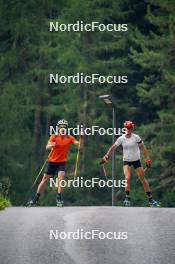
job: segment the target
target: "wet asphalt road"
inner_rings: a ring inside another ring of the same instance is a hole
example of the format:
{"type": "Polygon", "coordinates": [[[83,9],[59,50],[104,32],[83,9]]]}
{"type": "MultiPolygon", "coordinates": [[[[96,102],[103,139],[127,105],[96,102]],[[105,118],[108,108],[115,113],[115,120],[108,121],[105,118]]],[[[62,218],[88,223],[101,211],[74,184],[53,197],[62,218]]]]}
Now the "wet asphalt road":
{"type": "Polygon", "coordinates": [[[67,207],[63,208],[49,207],[39,207],[33,208],[17,207],[13,207],[0,212],[0,263],[5,264],[106,264],[175,264],[175,209],[155,208],[137,208],[107,207],[67,207]],[[76,239],[56,239],[59,232],[73,232],[78,230],[85,232],[89,232],[96,230],[95,232],[115,232],[122,237],[121,232],[127,232],[127,239],[76,239]],[[52,239],[50,239],[50,230],[53,230],[52,239]]]}

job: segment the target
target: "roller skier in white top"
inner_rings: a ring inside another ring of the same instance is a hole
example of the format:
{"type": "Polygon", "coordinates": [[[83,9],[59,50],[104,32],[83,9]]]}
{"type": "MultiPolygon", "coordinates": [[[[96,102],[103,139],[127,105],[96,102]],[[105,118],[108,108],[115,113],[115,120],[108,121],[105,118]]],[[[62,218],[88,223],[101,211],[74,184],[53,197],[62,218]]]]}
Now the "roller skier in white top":
{"type": "Polygon", "coordinates": [[[130,193],[131,169],[132,165],[136,171],[136,172],[142,183],[145,192],[148,198],[148,200],[149,206],[154,207],[158,207],[160,206],[158,202],[154,200],[153,201],[152,195],[149,184],[146,178],[145,177],[145,171],[142,166],[140,160],[140,150],[142,150],[144,154],[146,166],[148,169],[151,165],[151,160],[150,160],[148,151],[146,147],[141,139],[138,135],[133,133],[134,128],[135,124],[131,121],[125,121],[124,126],[125,129],[126,127],[126,134],[119,137],[116,141],[109,149],[102,159],[103,164],[104,163],[108,160],[111,154],[118,146],[122,145],[123,149],[123,169],[126,182],[125,192],[126,194],[124,201],[124,206],[130,206],[131,202],[130,193]]]}

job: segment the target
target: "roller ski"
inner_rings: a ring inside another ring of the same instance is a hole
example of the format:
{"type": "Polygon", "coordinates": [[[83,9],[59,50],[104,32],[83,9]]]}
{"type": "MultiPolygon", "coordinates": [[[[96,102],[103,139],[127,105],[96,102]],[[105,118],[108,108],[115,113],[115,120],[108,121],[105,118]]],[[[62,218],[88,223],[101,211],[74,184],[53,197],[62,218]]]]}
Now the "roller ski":
{"type": "Polygon", "coordinates": [[[126,207],[130,207],[131,206],[131,202],[129,198],[126,197],[123,202],[123,206],[126,207]]]}
{"type": "Polygon", "coordinates": [[[30,200],[26,205],[26,207],[36,207],[38,204],[40,196],[40,193],[36,193],[33,198],[33,199],[30,200]]]}
{"type": "Polygon", "coordinates": [[[26,206],[27,207],[36,207],[38,205],[38,201],[34,199],[33,199],[27,203],[26,206]]]}
{"type": "Polygon", "coordinates": [[[161,207],[161,206],[160,202],[157,202],[156,200],[153,200],[149,201],[149,207],[161,207]]]}
{"type": "Polygon", "coordinates": [[[57,202],[57,207],[64,207],[64,201],[59,199],[59,201],[57,198],[56,204],[57,202]]]}

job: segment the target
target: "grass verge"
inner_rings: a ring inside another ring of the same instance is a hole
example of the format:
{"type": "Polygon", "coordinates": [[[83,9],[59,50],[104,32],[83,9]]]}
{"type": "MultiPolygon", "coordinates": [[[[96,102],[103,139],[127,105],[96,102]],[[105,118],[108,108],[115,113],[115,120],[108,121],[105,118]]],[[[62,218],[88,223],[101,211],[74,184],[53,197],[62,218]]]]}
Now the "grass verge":
{"type": "Polygon", "coordinates": [[[6,199],[1,196],[0,197],[0,210],[6,209],[5,208],[10,206],[11,205],[10,201],[6,199]]]}

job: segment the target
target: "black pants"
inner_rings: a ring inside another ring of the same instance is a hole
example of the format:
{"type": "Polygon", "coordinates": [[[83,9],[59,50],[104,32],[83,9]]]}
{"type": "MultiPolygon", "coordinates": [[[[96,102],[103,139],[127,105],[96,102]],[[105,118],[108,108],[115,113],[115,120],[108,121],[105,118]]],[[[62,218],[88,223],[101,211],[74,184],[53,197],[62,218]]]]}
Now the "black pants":
{"type": "Polygon", "coordinates": [[[66,163],[67,162],[47,162],[44,172],[49,175],[53,175],[59,172],[60,171],[65,171],[66,163]]]}
{"type": "Polygon", "coordinates": [[[140,160],[136,160],[138,161],[123,161],[123,165],[125,166],[126,165],[135,167],[133,168],[136,169],[140,167],[142,167],[140,160]]]}

